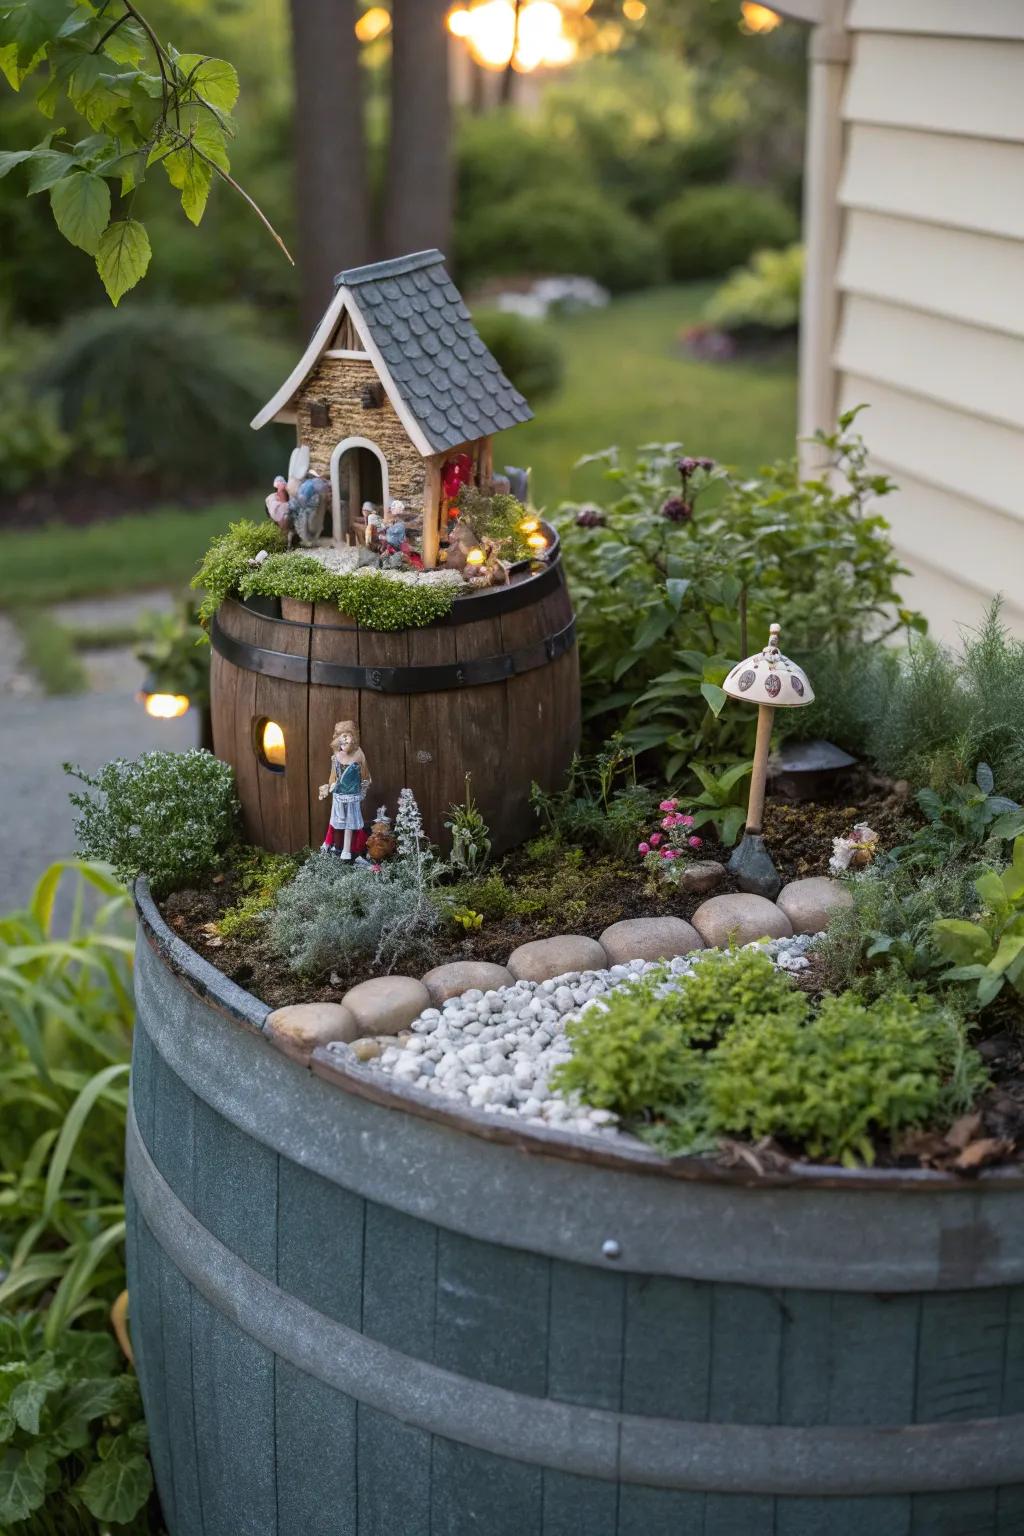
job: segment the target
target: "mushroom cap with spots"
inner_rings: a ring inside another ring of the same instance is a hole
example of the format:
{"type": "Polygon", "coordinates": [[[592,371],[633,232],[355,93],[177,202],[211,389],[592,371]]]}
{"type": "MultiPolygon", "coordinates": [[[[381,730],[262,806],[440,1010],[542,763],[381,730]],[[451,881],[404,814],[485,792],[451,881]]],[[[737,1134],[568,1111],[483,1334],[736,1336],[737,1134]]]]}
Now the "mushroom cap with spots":
{"type": "Polygon", "coordinates": [[[763,650],[735,665],[727,675],[722,685],[724,692],[731,697],[759,704],[768,704],[774,707],[801,707],[813,702],[814,692],[806,673],[780,651],[778,641],[781,627],[777,624],[771,624],[769,641],[763,650]]]}

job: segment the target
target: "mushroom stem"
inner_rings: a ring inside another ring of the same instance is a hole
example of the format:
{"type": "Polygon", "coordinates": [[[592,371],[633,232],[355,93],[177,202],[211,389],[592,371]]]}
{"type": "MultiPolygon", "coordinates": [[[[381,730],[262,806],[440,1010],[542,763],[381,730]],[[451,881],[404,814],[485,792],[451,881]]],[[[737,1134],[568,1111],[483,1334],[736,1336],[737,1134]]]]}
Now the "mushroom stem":
{"type": "Polygon", "coordinates": [[[747,811],[746,833],[761,833],[765,793],[767,765],[773,724],[774,710],[772,704],[759,704],[756,740],[747,811]]]}

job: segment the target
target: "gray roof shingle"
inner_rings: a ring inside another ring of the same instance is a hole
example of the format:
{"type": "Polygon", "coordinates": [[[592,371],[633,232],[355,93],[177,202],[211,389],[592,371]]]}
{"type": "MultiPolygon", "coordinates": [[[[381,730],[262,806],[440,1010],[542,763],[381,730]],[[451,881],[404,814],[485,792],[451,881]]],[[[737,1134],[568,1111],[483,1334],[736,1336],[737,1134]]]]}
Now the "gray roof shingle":
{"type": "Polygon", "coordinates": [[[441,252],[432,250],[341,272],[334,282],[351,289],[375,343],[384,358],[396,388],[436,453],[530,420],[533,414],[523,396],[513,387],[477,333],[462,298],[449,277],[441,252]]]}

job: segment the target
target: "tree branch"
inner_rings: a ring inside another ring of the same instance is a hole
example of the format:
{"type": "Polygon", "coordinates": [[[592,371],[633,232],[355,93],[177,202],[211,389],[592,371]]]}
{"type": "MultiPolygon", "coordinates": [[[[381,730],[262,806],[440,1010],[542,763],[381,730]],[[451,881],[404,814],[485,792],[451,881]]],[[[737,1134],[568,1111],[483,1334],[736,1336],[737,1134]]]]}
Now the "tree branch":
{"type": "Polygon", "coordinates": [[[254,212],[285,255],[291,265],[295,265],[294,259],[283,240],[257,203],[234,178],[198,147],[193,140],[186,135],[172,130],[173,136],[179,139],[183,145],[188,146],[196,156],[210,166],[212,170],[239,194],[254,212]]]}

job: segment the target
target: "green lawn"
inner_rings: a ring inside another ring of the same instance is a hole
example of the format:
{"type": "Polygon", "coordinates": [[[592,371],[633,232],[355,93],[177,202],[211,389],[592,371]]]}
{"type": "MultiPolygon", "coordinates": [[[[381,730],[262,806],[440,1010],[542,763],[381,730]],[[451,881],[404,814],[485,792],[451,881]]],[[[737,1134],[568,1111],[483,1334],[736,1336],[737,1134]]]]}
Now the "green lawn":
{"type": "MultiPolygon", "coordinates": [[[[609,308],[551,322],[566,352],[566,380],[560,395],[541,404],[536,420],[501,437],[495,445],[495,462],[531,465],[538,505],[599,494],[600,470],[571,470],[578,457],[615,443],[626,449],[657,440],[683,441],[691,453],[711,456],[745,471],[792,451],[795,426],[795,358],[727,365],[699,363],[681,353],[677,333],[698,317],[710,288],[696,285],[654,291],[618,301],[609,308]]],[[[262,490],[248,497],[219,502],[199,511],[168,507],[79,528],[51,525],[37,532],[6,533],[0,571],[0,608],[186,583],[210,539],[233,519],[262,515],[262,490]]]]}

